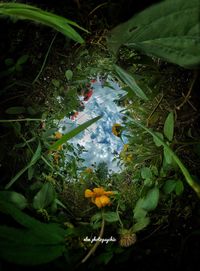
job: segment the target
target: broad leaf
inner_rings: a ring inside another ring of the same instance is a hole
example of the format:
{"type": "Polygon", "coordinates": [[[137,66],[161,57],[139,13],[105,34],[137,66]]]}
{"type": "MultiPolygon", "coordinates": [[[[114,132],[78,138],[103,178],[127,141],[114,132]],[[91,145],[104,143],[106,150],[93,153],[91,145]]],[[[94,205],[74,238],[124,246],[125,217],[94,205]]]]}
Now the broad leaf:
{"type": "Polygon", "coordinates": [[[117,213],[115,212],[110,212],[112,211],[103,213],[103,218],[104,216],[105,221],[112,223],[115,222],[119,220],[119,217],[117,213]]]}
{"type": "Polygon", "coordinates": [[[0,191],[0,199],[14,204],[17,208],[22,209],[24,209],[27,205],[27,201],[25,197],[21,194],[14,191],[0,191]]]}
{"type": "Polygon", "coordinates": [[[163,1],[160,3],[152,6],[143,11],[124,23],[118,26],[112,30],[107,40],[109,48],[116,54],[121,46],[126,44],[126,45],[143,52],[148,55],[156,56],[184,67],[194,67],[200,65],[200,46],[199,29],[200,25],[199,18],[199,0],[193,0],[189,1],[181,0],[171,0],[167,1],[163,1]]]}
{"type": "Polygon", "coordinates": [[[133,229],[134,232],[137,232],[145,228],[150,222],[150,221],[149,217],[143,217],[139,219],[137,223],[134,224],[133,229]]]}
{"type": "Polygon", "coordinates": [[[140,199],[140,201],[138,201],[138,205],[145,210],[150,211],[154,210],[157,206],[159,199],[159,189],[157,187],[153,187],[155,188],[150,189],[145,197],[140,199]]]}
{"type": "Polygon", "coordinates": [[[55,190],[52,184],[48,182],[44,184],[40,190],[35,196],[33,200],[33,207],[36,209],[41,209],[45,208],[51,204],[54,200],[56,195],[55,192],[55,190]]]}
{"type": "Polygon", "coordinates": [[[167,180],[164,185],[163,189],[166,194],[170,194],[173,190],[174,192],[174,190],[176,186],[176,180],[167,180]]]}

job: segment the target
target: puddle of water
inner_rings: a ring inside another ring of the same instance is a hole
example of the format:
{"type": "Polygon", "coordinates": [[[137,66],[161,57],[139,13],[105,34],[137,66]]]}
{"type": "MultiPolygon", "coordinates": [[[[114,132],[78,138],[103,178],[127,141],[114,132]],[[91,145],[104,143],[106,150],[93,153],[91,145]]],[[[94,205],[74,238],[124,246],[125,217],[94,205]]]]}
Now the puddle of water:
{"type": "Polygon", "coordinates": [[[89,92],[80,98],[81,99],[84,110],[73,115],[70,119],[66,117],[59,123],[60,131],[66,133],[83,123],[97,116],[102,115],[102,118],[68,142],[71,143],[76,147],[79,145],[84,147],[85,151],[79,156],[84,159],[83,165],[89,167],[93,164],[103,162],[107,163],[108,169],[117,172],[121,171],[123,166],[119,164],[119,160],[114,158],[123,148],[123,144],[128,142],[127,141],[126,137],[122,134],[123,141],[112,133],[112,128],[113,124],[117,123],[121,124],[123,115],[120,111],[125,109],[117,105],[115,101],[126,94],[116,82],[110,77],[106,80],[105,87],[99,77],[94,80],[92,80],[89,92]]]}

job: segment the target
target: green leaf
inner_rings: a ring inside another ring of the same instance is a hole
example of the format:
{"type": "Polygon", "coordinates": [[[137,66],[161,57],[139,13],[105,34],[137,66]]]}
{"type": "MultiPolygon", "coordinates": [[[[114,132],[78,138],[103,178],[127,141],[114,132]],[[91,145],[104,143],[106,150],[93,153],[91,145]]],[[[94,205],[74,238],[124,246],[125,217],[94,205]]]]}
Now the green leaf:
{"type": "Polygon", "coordinates": [[[184,190],[184,186],[182,181],[181,180],[177,180],[179,181],[176,181],[175,191],[178,196],[182,194],[184,190]]]}
{"type": "Polygon", "coordinates": [[[40,190],[35,196],[33,200],[33,207],[36,209],[43,209],[50,205],[55,199],[56,193],[55,195],[55,190],[52,184],[48,182],[49,183],[45,183],[40,190]]]}
{"type": "Polygon", "coordinates": [[[138,221],[139,221],[145,217],[147,216],[147,211],[145,210],[141,207],[142,199],[140,198],[137,202],[135,207],[133,211],[134,215],[134,218],[138,221]]]}
{"type": "Polygon", "coordinates": [[[29,57],[28,55],[24,55],[20,57],[17,61],[16,65],[21,65],[26,63],[29,57]]]}
{"type": "Polygon", "coordinates": [[[156,146],[158,147],[162,146],[162,141],[164,138],[163,134],[159,132],[154,132],[155,135],[156,133],[156,137],[153,137],[153,140],[156,146]]]}
{"type": "Polygon", "coordinates": [[[25,107],[21,106],[14,106],[16,107],[11,107],[6,110],[5,112],[8,114],[21,114],[26,112],[26,111],[25,107]]]}
{"type": "Polygon", "coordinates": [[[19,178],[24,172],[34,165],[41,156],[41,143],[39,142],[37,149],[28,165],[26,166],[17,173],[10,181],[5,187],[5,189],[7,189],[11,187],[19,178]]]}
{"type": "Polygon", "coordinates": [[[170,112],[167,117],[164,124],[164,134],[169,141],[172,141],[174,132],[174,116],[173,112],[170,112]]]}
{"type": "Polygon", "coordinates": [[[103,213],[99,212],[95,214],[91,217],[90,221],[91,219],[91,223],[95,223],[100,221],[101,219],[102,221],[102,214],[103,213]]]}
{"type": "Polygon", "coordinates": [[[28,180],[31,180],[33,178],[34,172],[34,167],[29,167],[28,170],[28,180]]]}
{"type": "Polygon", "coordinates": [[[0,191],[0,199],[14,204],[17,208],[22,209],[26,208],[27,204],[27,201],[25,197],[21,194],[14,191],[0,191]]]}
{"type": "Polygon", "coordinates": [[[147,217],[144,216],[137,220],[137,224],[136,222],[133,226],[133,232],[137,232],[145,228],[150,223],[150,219],[151,218],[147,217]]]}
{"type": "Polygon", "coordinates": [[[50,262],[59,257],[63,254],[65,248],[64,244],[55,244],[53,245],[44,243],[43,240],[36,235],[32,232],[28,230],[17,229],[5,226],[0,226],[0,258],[6,260],[6,261],[23,265],[35,265],[42,264],[50,262]]]}
{"type": "Polygon", "coordinates": [[[43,244],[50,244],[54,245],[58,244],[62,244],[64,243],[64,239],[66,232],[65,230],[61,228],[58,224],[52,223],[48,224],[42,223],[34,218],[26,214],[21,211],[14,205],[10,203],[0,199],[0,212],[7,214],[12,216],[18,223],[26,228],[31,230],[31,234],[33,234],[39,238],[43,244]]]}
{"type": "Polygon", "coordinates": [[[150,168],[146,167],[143,167],[141,170],[141,177],[144,179],[152,179],[153,176],[150,168]]]}
{"type": "Polygon", "coordinates": [[[124,45],[131,47],[148,55],[155,56],[184,67],[197,67],[200,63],[200,46],[199,29],[200,25],[199,20],[199,0],[186,1],[184,0],[170,0],[168,1],[164,1],[150,7],[136,15],[125,23],[123,23],[112,30],[107,40],[109,48],[116,54],[121,46],[124,45]]]}
{"type": "Polygon", "coordinates": [[[133,77],[120,67],[116,65],[114,65],[114,68],[116,72],[121,79],[125,83],[128,85],[135,95],[136,95],[140,98],[146,101],[148,100],[147,96],[145,94],[142,90],[138,85],[133,77]]]}
{"type": "Polygon", "coordinates": [[[150,189],[147,194],[144,198],[141,198],[141,201],[139,203],[141,208],[145,209],[143,210],[151,211],[155,209],[157,207],[159,199],[159,189],[157,187],[153,187],[155,188],[150,189]]]}
{"type": "Polygon", "coordinates": [[[173,157],[171,153],[168,148],[164,147],[164,158],[167,164],[172,164],[173,160],[173,157]]]}
{"type": "Polygon", "coordinates": [[[111,223],[115,222],[119,220],[119,217],[117,213],[115,212],[110,212],[112,211],[103,213],[103,216],[105,220],[106,221],[110,223],[111,223]]]}
{"type": "Polygon", "coordinates": [[[53,28],[54,29],[58,31],[77,42],[82,43],[84,43],[84,40],[82,38],[70,25],[77,27],[82,30],[88,32],[88,31],[81,27],[77,24],[74,22],[63,17],[62,17],[50,12],[44,11],[43,10],[30,5],[18,3],[0,3],[0,15],[5,15],[24,20],[31,20],[37,23],[40,23],[53,28]]]}
{"type": "Polygon", "coordinates": [[[176,180],[167,180],[164,185],[163,189],[166,194],[168,194],[172,193],[172,190],[173,192],[176,186],[176,180]]]}
{"type": "Polygon", "coordinates": [[[61,87],[60,86],[60,81],[56,79],[52,79],[52,84],[57,88],[61,87]]]}
{"type": "Polygon", "coordinates": [[[6,58],[5,61],[4,61],[6,66],[13,66],[14,64],[14,60],[11,58],[6,58]]]}
{"type": "Polygon", "coordinates": [[[187,169],[176,154],[172,151],[170,147],[161,139],[157,136],[155,132],[152,131],[139,122],[128,116],[126,117],[131,121],[137,126],[141,128],[151,135],[154,138],[160,142],[164,148],[166,148],[171,155],[173,159],[173,160],[178,166],[182,172],[185,178],[188,183],[193,189],[197,194],[200,198],[200,186],[192,177],[187,169]]]}
{"type": "Polygon", "coordinates": [[[63,144],[67,141],[74,137],[86,129],[94,123],[98,121],[102,116],[100,116],[93,118],[93,119],[86,122],[82,124],[78,127],[74,129],[66,134],[62,136],[62,138],[57,141],[52,145],[51,145],[49,149],[52,150],[56,150],[59,146],[63,144]]]}
{"type": "Polygon", "coordinates": [[[68,81],[72,81],[71,80],[73,76],[73,72],[70,70],[66,70],[65,74],[65,78],[66,77],[68,81]]]}

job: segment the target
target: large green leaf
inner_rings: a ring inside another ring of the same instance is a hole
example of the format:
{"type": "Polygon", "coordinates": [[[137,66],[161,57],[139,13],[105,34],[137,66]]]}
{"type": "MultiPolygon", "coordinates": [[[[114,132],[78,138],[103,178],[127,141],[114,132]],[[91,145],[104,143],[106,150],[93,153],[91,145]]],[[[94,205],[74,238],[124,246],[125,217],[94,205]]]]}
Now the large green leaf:
{"type": "Polygon", "coordinates": [[[159,198],[159,189],[157,187],[153,187],[155,188],[150,189],[145,197],[139,199],[137,202],[135,209],[139,208],[143,209],[147,211],[151,211],[155,209],[157,206],[159,198]]]}
{"type": "Polygon", "coordinates": [[[46,263],[51,261],[61,256],[65,249],[64,243],[62,244],[49,244],[44,241],[42,237],[39,237],[29,230],[20,229],[16,229],[11,227],[5,226],[0,226],[0,258],[12,262],[19,264],[26,265],[36,265],[46,263]]]}
{"type": "Polygon", "coordinates": [[[45,243],[50,244],[59,244],[64,242],[64,237],[66,233],[64,229],[61,228],[58,224],[52,223],[48,224],[42,223],[34,218],[24,213],[17,208],[12,204],[8,202],[4,201],[0,199],[0,212],[10,215],[14,218],[13,219],[21,225],[30,230],[31,230],[32,235],[33,234],[39,238],[45,243]]]}
{"type": "Polygon", "coordinates": [[[21,194],[14,191],[0,191],[0,199],[6,201],[7,201],[14,204],[14,205],[20,209],[24,209],[27,205],[27,201],[25,197],[21,194]]]}
{"type": "Polygon", "coordinates": [[[53,28],[58,31],[77,42],[82,43],[85,41],[82,38],[70,25],[77,27],[82,30],[87,31],[74,22],[63,17],[54,14],[50,12],[44,11],[40,9],[33,6],[19,3],[0,3],[0,15],[5,15],[15,17],[15,18],[24,20],[25,19],[31,20],[35,22],[43,24],[53,28]]]}
{"type": "Polygon", "coordinates": [[[199,16],[199,0],[193,0],[189,1],[181,0],[170,0],[168,1],[163,1],[160,3],[148,8],[135,16],[126,22],[118,26],[112,30],[107,40],[109,48],[116,54],[121,46],[125,44],[145,53],[145,54],[160,57],[170,62],[175,63],[184,67],[193,67],[200,64],[200,46],[199,29],[200,25],[199,16]]]}
{"type": "Polygon", "coordinates": [[[52,145],[51,145],[49,149],[52,150],[56,150],[59,146],[63,144],[67,141],[74,137],[86,129],[94,123],[98,121],[101,117],[102,116],[97,116],[99,117],[96,117],[82,124],[76,128],[66,134],[62,136],[62,138],[57,141],[52,145]]]}
{"type": "Polygon", "coordinates": [[[33,200],[33,207],[36,209],[41,209],[45,208],[51,204],[54,200],[56,195],[55,192],[55,190],[52,184],[48,182],[44,184],[40,190],[35,196],[33,200]]]}
{"type": "Polygon", "coordinates": [[[114,65],[114,68],[116,72],[122,81],[128,85],[135,95],[136,95],[140,98],[146,101],[148,100],[148,99],[144,92],[143,91],[138,85],[133,77],[120,67],[116,65],[114,65]]]}

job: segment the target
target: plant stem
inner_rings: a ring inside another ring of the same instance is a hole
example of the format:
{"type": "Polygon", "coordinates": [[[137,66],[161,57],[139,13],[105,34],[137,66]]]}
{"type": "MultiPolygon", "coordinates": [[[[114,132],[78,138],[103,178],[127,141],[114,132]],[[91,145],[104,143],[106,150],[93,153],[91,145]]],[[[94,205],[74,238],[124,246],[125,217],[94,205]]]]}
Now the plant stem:
{"type": "MultiPolygon", "coordinates": [[[[94,253],[101,242],[99,239],[90,250],[86,256],[85,256],[81,262],[81,263],[85,263],[92,254],[94,253]]],[[[103,235],[104,231],[105,223],[105,221],[102,214],[102,220],[101,229],[99,235],[99,237],[97,238],[101,239],[103,235]]]]}
{"type": "Polygon", "coordinates": [[[38,79],[43,71],[44,67],[45,67],[46,63],[48,57],[53,44],[57,35],[57,33],[56,33],[53,38],[50,44],[44,59],[43,63],[39,72],[33,81],[32,84],[36,84],[35,83],[38,79]]]}
{"type": "Polygon", "coordinates": [[[41,119],[37,119],[27,118],[25,119],[18,119],[4,120],[0,120],[0,123],[12,122],[16,122],[29,121],[44,121],[41,119]]]}

